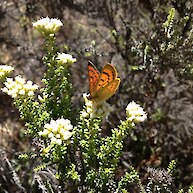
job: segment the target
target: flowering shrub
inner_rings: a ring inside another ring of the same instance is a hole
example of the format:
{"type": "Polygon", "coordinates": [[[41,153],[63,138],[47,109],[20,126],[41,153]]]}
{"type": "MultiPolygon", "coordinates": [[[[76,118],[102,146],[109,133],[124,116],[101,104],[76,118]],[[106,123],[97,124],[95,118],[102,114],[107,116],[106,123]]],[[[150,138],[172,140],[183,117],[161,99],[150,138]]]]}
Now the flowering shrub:
{"type": "Polygon", "coordinates": [[[38,89],[38,85],[35,84],[34,85],[32,81],[27,81],[27,82],[22,78],[20,76],[16,76],[14,81],[12,78],[7,78],[5,84],[6,87],[2,88],[2,91],[6,93],[12,97],[15,98],[23,95],[32,96],[34,95],[34,91],[38,89]]]}
{"type": "MultiPolygon", "coordinates": [[[[34,92],[38,90],[38,86],[30,81],[26,81],[18,75],[14,78],[8,78],[4,81],[5,87],[1,90],[14,98],[14,103],[18,108],[21,118],[25,123],[27,132],[39,145],[35,152],[25,155],[21,155],[20,158],[30,159],[36,158],[37,162],[34,171],[37,174],[42,171],[48,172],[52,171],[52,179],[57,180],[57,192],[71,192],[114,193],[129,192],[129,185],[136,182],[139,192],[143,193],[156,191],[157,192],[171,192],[170,188],[172,181],[172,177],[177,163],[173,160],[169,165],[167,170],[147,168],[150,175],[148,183],[144,188],[137,172],[133,167],[129,165],[126,171],[118,175],[119,171],[119,164],[123,153],[124,145],[124,140],[130,137],[131,131],[135,130],[135,125],[147,120],[147,114],[141,106],[133,101],[128,104],[126,108],[126,115],[125,119],[120,121],[120,124],[113,128],[109,134],[103,134],[102,123],[114,109],[105,101],[98,103],[91,99],[85,94],[83,95],[85,103],[84,107],[79,113],[73,109],[72,100],[72,85],[70,82],[68,68],[77,61],[72,55],[64,53],[59,53],[55,39],[55,34],[63,24],[57,19],[50,19],[46,17],[32,24],[39,32],[43,34],[46,40],[45,47],[46,52],[42,62],[48,67],[42,80],[44,87],[39,90],[39,94],[37,98],[34,92]]],[[[45,193],[45,189],[53,193],[52,184],[49,177],[41,178],[36,176],[35,180],[40,184],[39,186],[45,193]]],[[[5,72],[2,76],[9,76],[5,72]]]]}
{"type": "Polygon", "coordinates": [[[57,19],[51,19],[47,17],[45,18],[43,18],[33,23],[33,25],[38,31],[44,35],[47,35],[54,34],[59,31],[59,30],[63,25],[61,21],[57,19]]]}
{"type": "Polygon", "coordinates": [[[137,123],[145,121],[146,117],[147,119],[147,115],[144,111],[142,107],[138,104],[137,104],[133,101],[129,103],[126,108],[126,113],[128,121],[135,123],[137,123]]]}
{"type": "Polygon", "coordinates": [[[1,80],[9,75],[14,69],[13,67],[5,65],[0,65],[0,80],[1,80]]]}
{"type": "Polygon", "coordinates": [[[58,55],[56,59],[57,59],[57,63],[60,65],[62,65],[66,67],[67,69],[67,67],[77,61],[76,60],[76,59],[72,57],[72,55],[64,53],[58,53],[58,55]]]}
{"type": "Polygon", "coordinates": [[[45,124],[44,129],[44,130],[39,132],[40,137],[41,136],[48,137],[51,141],[51,143],[55,143],[59,145],[61,145],[63,141],[65,141],[69,139],[72,135],[72,133],[71,131],[73,127],[68,119],[63,119],[63,118],[55,121],[53,120],[50,121],[50,124],[45,124]]]}
{"type": "Polygon", "coordinates": [[[86,117],[94,118],[99,117],[108,117],[108,116],[113,110],[111,106],[105,101],[103,103],[99,104],[94,101],[88,99],[88,95],[86,94],[83,95],[85,103],[85,108],[86,106],[84,113],[82,115],[86,117]]]}

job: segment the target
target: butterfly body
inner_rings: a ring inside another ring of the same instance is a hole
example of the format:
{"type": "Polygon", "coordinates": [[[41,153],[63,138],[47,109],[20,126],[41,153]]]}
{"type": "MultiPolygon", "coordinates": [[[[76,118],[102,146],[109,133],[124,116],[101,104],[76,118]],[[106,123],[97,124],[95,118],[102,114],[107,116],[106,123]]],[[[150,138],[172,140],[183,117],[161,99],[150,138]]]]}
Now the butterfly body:
{"type": "Polygon", "coordinates": [[[117,72],[114,66],[110,64],[106,64],[103,68],[101,74],[99,71],[94,65],[93,63],[89,62],[88,65],[89,86],[89,88],[90,94],[89,99],[96,102],[100,104],[108,99],[112,96],[114,95],[118,88],[120,83],[120,79],[118,78],[117,77],[117,72]]]}

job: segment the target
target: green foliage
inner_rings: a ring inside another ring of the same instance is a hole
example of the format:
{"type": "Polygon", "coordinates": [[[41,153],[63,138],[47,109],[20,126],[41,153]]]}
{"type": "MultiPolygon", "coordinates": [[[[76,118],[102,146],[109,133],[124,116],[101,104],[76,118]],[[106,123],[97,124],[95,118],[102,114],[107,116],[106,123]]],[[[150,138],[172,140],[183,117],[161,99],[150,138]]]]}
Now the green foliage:
{"type": "Polygon", "coordinates": [[[67,169],[67,174],[66,178],[68,179],[72,179],[74,181],[79,181],[80,177],[78,174],[78,172],[76,170],[76,165],[72,164],[69,169],[68,171],[67,169]]]}
{"type": "Polygon", "coordinates": [[[47,99],[43,102],[46,103],[46,110],[50,113],[52,118],[56,119],[59,117],[63,116],[67,118],[72,118],[71,105],[72,90],[72,86],[69,79],[69,73],[67,69],[63,66],[58,66],[56,56],[57,58],[57,49],[55,45],[55,38],[54,36],[50,36],[48,37],[47,38],[46,45],[45,47],[46,55],[43,60],[44,60],[44,63],[48,65],[48,69],[42,81],[45,85],[45,86],[42,90],[43,94],[46,98],[47,99]]]}
{"type": "MultiPolygon", "coordinates": [[[[176,175],[176,161],[171,161],[167,169],[157,169],[149,167],[146,169],[149,176],[146,183],[140,179],[139,173],[133,166],[125,167],[121,176],[118,176],[118,168],[123,162],[124,143],[125,139],[132,140],[131,132],[140,132],[135,130],[135,123],[126,118],[120,121],[120,125],[112,128],[108,134],[103,133],[103,117],[92,118],[84,115],[88,112],[85,106],[80,113],[80,117],[77,116],[78,113],[73,110],[72,101],[73,88],[70,79],[70,74],[68,68],[58,64],[58,49],[55,42],[56,40],[54,34],[46,37],[43,62],[48,67],[42,80],[44,87],[40,89],[40,94],[36,97],[22,97],[14,99],[15,104],[19,110],[21,118],[25,123],[28,133],[41,144],[41,148],[37,150],[37,154],[30,155],[26,154],[20,155],[20,159],[28,159],[37,158],[37,163],[34,169],[40,189],[44,191],[54,192],[53,184],[46,178],[40,177],[41,172],[51,170],[54,177],[58,183],[57,188],[62,187],[62,191],[73,192],[84,192],[101,193],[108,192],[117,193],[121,192],[126,193],[132,190],[133,185],[140,193],[171,193],[173,189],[172,183],[173,183],[172,175],[176,175]],[[41,137],[39,133],[44,131],[45,125],[52,120],[57,120],[63,118],[69,119],[73,122],[74,126],[71,137],[59,143],[52,142],[50,138],[45,136],[41,137]]],[[[176,10],[171,8],[165,21],[160,25],[152,27],[154,31],[150,38],[139,43],[133,38],[131,38],[131,29],[123,18],[121,18],[126,31],[125,35],[115,28],[111,32],[111,41],[124,60],[131,64],[130,72],[135,73],[147,72],[147,76],[143,77],[146,87],[137,87],[140,89],[144,89],[143,92],[147,91],[147,96],[154,96],[165,88],[164,80],[156,75],[158,73],[165,73],[172,68],[178,76],[180,72],[191,75],[191,64],[183,70],[184,66],[182,64],[185,60],[177,62],[179,59],[179,55],[184,56],[190,52],[189,48],[185,54],[178,47],[184,48],[187,45],[182,36],[186,25],[189,20],[189,16],[186,16],[176,19],[176,10]],[[141,57],[141,63],[134,62],[141,57]],[[172,62],[168,67],[168,60],[172,62]]],[[[157,107],[150,117],[150,121],[153,127],[155,123],[167,121],[167,112],[157,107]]],[[[97,43],[93,41],[87,56],[91,56],[94,51],[97,43]]],[[[126,78],[123,83],[123,88],[128,87],[126,78]]],[[[191,186],[187,192],[193,192],[191,186]]],[[[190,34],[187,34],[191,40],[190,34]]],[[[65,50],[69,50],[67,46],[65,50]]],[[[181,189],[179,193],[184,191],[181,189]]]]}
{"type": "Polygon", "coordinates": [[[36,172],[44,170],[48,167],[46,163],[41,163],[43,164],[39,165],[35,168],[34,167],[34,172],[36,172]]]}
{"type": "Polygon", "coordinates": [[[193,186],[190,186],[188,190],[188,193],[192,193],[193,191],[193,186]]]}
{"type": "Polygon", "coordinates": [[[166,119],[166,115],[165,115],[163,111],[162,113],[162,110],[158,108],[157,110],[156,108],[156,112],[151,115],[152,120],[157,121],[155,122],[162,121],[165,117],[166,119]]]}
{"type": "Polygon", "coordinates": [[[129,174],[127,171],[119,182],[118,187],[121,191],[122,190],[128,186],[128,184],[130,184],[136,182],[138,184],[139,184],[140,191],[143,192],[144,192],[144,191],[143,187],[141,190],[142,185],[141,187],[141,184],[138,173],[136,171],[133,167],[130,167],[131,172],[130,170],[129,174]]]}
{"type": "Polygon", "coordinates": [[[70,96],[72,93],[71,89],[72,89],[71,85],[69,82],[68,77],[69,79],[69,74],[64,67],[61,67],[57,69],[54,69],[57,67],[51,67],[46,75],[46,77],[44,80],[44,84],[46,85],[46,89],[44,89],[44,92],[47,98],[47,99],[45,102],[47,103],[46,106],[47,107],[49,112],[51,112],[51,116],[54,118],[64,116],[66,117],[71,115],[72,117],[71,106],[71,101],[70,103],[71,98],[70,96]]]}
{"type": "MultiPolygon", "coordinates": [[[[57,59],[57,55],[54,36],[49,36],[46,40],[46,55],[43,59],[48,68],[43,79],[45,87],[41,89],[41,93],[36,101],[34,96],[29,97],[25,96],[16,98],[14,101],[19,110],[21,117],[26,123],[27,129],[27,133],[30,133],[32,137],[36,138],[42,145],[41,151],[38,156],[42,163],[38,164],[34,169],[34,172],[38,174],[44,171],[48,167],[54,168],[56,172],[56,177],[59,181],[61,185],[66,187],[66,190],[72,190],[71,183],[75,184],[74,185],[73,189],[80,189],[82,186],[82,191],[91,192],[113,192],[121,190],[119,186],[121,186],[116,178],[116,171],[122,155],[123,145],[123,141],[129,133],[134,127],[136,124],[128,119],[122,121],[119,127],[111,130],[111,134],[107,136],[102,136],[102,117],[94,118],[87,117],[87,106],[81,111],[78,125],[74,127],[72,139],[56,143],[49,139],[49,136],[56,134],[57,121],[53,121],[62,117],[72,119],[71,108],[72,85],[69,80],[69,74],[66,67],[58,64],[57,59]],[[47,138],[45,132],[49,132],[53,128],[53,132],[49,134],[47,138]],[[39,136],[42,131],[43,138],[39,136]]],[[[38,176],[38,183],[41,189],[47,189],[51,191],[51,183],[47,180],[40,180],[38,176]]],[[[28,160],[31,156],[26,154],[19,157],[28,160]]],[[[126,175],[124,182],[130,178],[126,175]]],[[[138,177],[136,183],[141,184],[138,177]]]]}
{"type": "Polygon", "coordinates": [[[141,127],[134,132],[143,143],[143,148],[139,149],[139,142],[133,144],[131,140],[127,144],[130,149],[131,158],[129,163],[134,162],[138,168],[143,159],[151,161],[150,153],[158,152],[158,156],[161,161],[160,165],[166,168],[169,161],[178,157],[178,166],[175,172],[175,178],[178,179],[174,186],[182,187],[189,185],[192,181],[192,172],[191,168],[192,160],[186,157],[192,157],[192,141],[192,81],[193,68],[192,63],[192,49],[193,45],[192,26],[193,22],[192,17],[192,4],[190,0],[179,1],[161,0],[149,1],[140,1],[141,3],[131,4],[127,0],[118,4],[115,2],[110,5],[106,5],[101,9],[106,10],[103,14],[98,10],[98,16],[103,15],[106,24],[111,35],[110,38],[103,37],[112,47],[117,56],[113,55],[113,59],[119,68],[122,77],[120,93],[117,99],[122,105],[122,101],[129,100],[136,100],[143,101],[143,106],[148,108],[149,116],[149,121],[145,123],[145,128],[141,127]],[[123,8],[122,3],[126,4],[128,9],[134,10],[131,15],[123,8]],[[143,150],[146,153],[142,156],[143,150]]]}
{"type": "Polygon", "coordinates": [[[33,97],[20,97],[19,99],[15,100],[15,104],[18,108],[20,113],[21,118],[24,120],[28,129],[27,132],[34,135],[41,131],[44,125],[50,121],[50,119],[56,119],[60,117],[65,117],[73,120],[75,113],[76,112],[72,113],[71,96],[72,98],[72,86],[69,80],[69,73],[67,69],[63,66],[57,65],[57,49],[55,45],[55,36],[49,36],[46,40],[45,47],[46,55],[43,59],[44,63],[47,64],[48,68],[42,80],[45,85],[45,87],[41,89],[41,95],[37,96],[39,100],[35,100],[33,97]]]}
{"type": "Polygon", "coordinates": [[[176,161],[174,160],[172,160],[169,165],[167,169],[168,173],[172,175],[174,175],[174,173],[176,169],[176,161]]]}
{"type": "Polygon", "coordinates": [[[169,16],[168,14],[167,19],[163,24],[164,29],[165,27],[165,33],[166,33],[168,38],[172,37],[171,36],[170,33],[171,35],[171,31],[173,23],[173,22],[175,15],[175,9],[173,8],[171,8],[169,12],[169,16]]]}
{"type": "Polygon", "coordinates": [[[25,123],[26,127],[28,128],[27,133],[34,135],[37,135],[37,132],[41,130],[44,125],[44,124],[48,122],[50,118],[50,114],[46,111],[45,107],[45,103],[41,103],[37,101],[33,101],[35,100],[31,97],[22,97],[16,100],[15,101],[15,105],[18,107],[20,114],[21,119],[26,122],[25,123]]]}

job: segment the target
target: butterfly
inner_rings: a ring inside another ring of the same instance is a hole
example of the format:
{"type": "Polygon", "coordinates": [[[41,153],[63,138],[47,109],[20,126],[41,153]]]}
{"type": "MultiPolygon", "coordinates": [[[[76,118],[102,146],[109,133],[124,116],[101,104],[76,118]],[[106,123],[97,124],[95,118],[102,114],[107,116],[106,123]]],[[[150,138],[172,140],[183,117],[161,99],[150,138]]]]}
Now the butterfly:
{"type": "Polygon", "coordinates": [[[88,64],[88,69],[89,87],[90,94],[89,99],[92,100],[93,100],[99,104],[105,101],[115,94],[120,84],[120,80],[121,79],[117,78],[117,72],[115,68],[112,64],[107,64],[102,68],[102,72],[100,73],[99,71],[92,62],[89,61],[88,64]]]}

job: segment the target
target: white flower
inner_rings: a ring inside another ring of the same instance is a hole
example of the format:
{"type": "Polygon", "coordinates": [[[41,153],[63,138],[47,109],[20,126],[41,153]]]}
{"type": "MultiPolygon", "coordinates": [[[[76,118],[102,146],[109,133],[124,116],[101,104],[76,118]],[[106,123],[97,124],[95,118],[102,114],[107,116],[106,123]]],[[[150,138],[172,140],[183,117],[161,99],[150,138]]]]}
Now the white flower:
{"type": "MultiPolygon", "coordinates": [[[[22,78],[20,76],[16,76],[15,79],[16,84],[20,85],[24,85],[26,81],[22,78]]],[[[11,80],[10,79],[10,81],[11,81],[11,80]]]]}
{"type": "Polygon", "coordinates": [[[38,98],[39,102],[44,103],[48,97],[47,94],[43,93],[42,94],[44,95],[40,96],[42,95],[38,95],[38,98]]]}
{"type": "Polygon", "coordinates": [[[4,82],[5,86],[6,87],[2,88],[2,91],[6,93],[12,97],[12,98],[16,98],[23,95],[29,96],[33,96],[35,91],[36,89],[37,91],[38,85],[33,84],[33,82],[29,81],[26,82],[25,79],[21,78],[20,76],[16,76],[15,79],[11,78],[7,78],[5,84],[4,82]]]}
{"type": "Polygon", "coordinates": [[[62,118],[61,119],[55,120],[51,120],[50,123],[48,123],[44,125],[44,130],[39,132],[40,137],[41,136],[48,137],[52,143],[60,145],[63,143],[61,142],[68,140],[72,135],[72,131],[73,127],[70,121],[70,120],[62,118]]]}
{"type": "Polygon", "coordinates": [[[57,59],[57,63],[60,65],[62,65],[67,68],[69,66],[75,62],[76,62],[76,58],[73,58],[72,55],[64,53],[58,53],[58,55],[56,59],[57,59]]]}
{"type": "Polygon", "coordinates": [[[57,19],[51,19],[48,17],[44,18],[43,18],[33,23],[33,26],[41,33],[45,35],[54,34],[60,30],[61,26],[63,26],[63,25],[61,21],[57,19]]]}
{"type": "Polygon", "coordinates": [[[0,79],[7,77],[14,69],[15,68],[7,65],[0,65],[0,79]]]}
{"type": "Polygon", "coordinates": [[[100,103],[99,103],[94,100],[90,100],[89,101],[88,96],[87,94],[83,94],[83,97],[85,101],[86,111],[85,113],[83,110],[82,116],[85,117],[95,118],[98,117],[108,117],[111,111],[112,113],[113,109],[110,105],[110,104],[105,101],[100,103]]]}
{"type": "Polygon", "coordinates": [[[141,106],[133,101],[131,102],[127,105],[126,110],[127,120],[132,122],[135,123],[143,122],[147,117],[147,114],[146,113],[141,106]]]}

